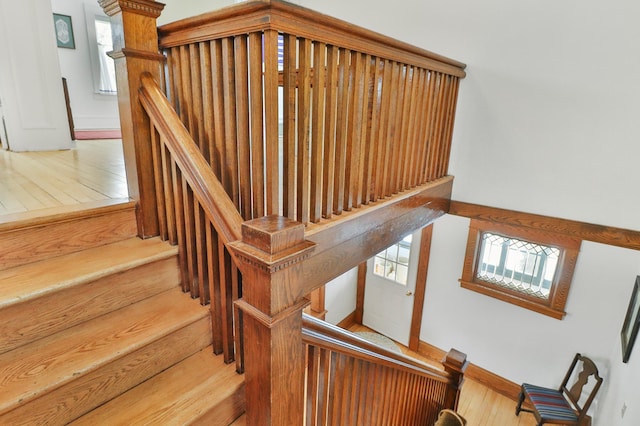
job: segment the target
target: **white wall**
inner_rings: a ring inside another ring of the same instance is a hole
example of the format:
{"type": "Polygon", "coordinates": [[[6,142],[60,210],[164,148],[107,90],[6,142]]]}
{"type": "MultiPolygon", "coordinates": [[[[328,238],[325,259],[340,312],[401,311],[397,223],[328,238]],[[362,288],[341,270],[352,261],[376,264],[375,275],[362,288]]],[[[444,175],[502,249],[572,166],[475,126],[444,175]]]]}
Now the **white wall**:
{"type": "Polygon", "coordinates": [[[338,277],[326,284],[325,289],[325,308],[327,312],[325,320],[330,323],[335,325],[344,319],[354,311],[356,307],[357,282],[358,268],[356,267],[338,277]]]}
{"type": "Polygon", "coordinates": [[[85,5],[92,10],[94,14],[104,14],[98,5],[96,0],[51,0],[53,12],[71,16],[72,20],[76,49],[57,49],[60,63],[60,70],[62,75],[67,81],[75,130],[110,129],[120,129],[117,101],[117,96],[95,93],[93,80],[85,13],[85,5]]]}
{"type": "Polygon", "coordinates": [[[236,3],[234,0],[166,0],[161,3],[165,3],[165,7],[158,21],[158,25],[169,23],[181,19],[209,12],[236,3]]]}

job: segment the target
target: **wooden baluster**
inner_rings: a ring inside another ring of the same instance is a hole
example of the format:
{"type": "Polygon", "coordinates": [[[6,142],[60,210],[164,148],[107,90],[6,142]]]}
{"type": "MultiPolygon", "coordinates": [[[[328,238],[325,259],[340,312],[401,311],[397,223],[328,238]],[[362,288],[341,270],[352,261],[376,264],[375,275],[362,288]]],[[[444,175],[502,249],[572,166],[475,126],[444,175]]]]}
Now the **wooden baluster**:
{"type": "Polygon", "coordinates": [[[415,71],[414,67],[406,66],[406,70],[404,78],[404,99],[402,105],[402,111],[400,145],[398,172],[398,191],[405,191],[408,187],[407,178],[410,167],[410,158],[408,154],[411,150],[410,140],[409,136],[412,113],[411,108],[415,101],[413,94],[415,71]]]}
{"type": "Polygon", "coordinates": [[[114,24],[112,27],[113,51],[111,55],[115,62],[118,92],[118,101],[129,197],[137,201],[140,207],[136,209],[138,233],[141,237],[157,236],[159,232],[154,177],[151,171],[153,166],[149,119],[138,99],[139,77],[143,72],[150,72],[157,82],[161,81],[160,74],[164,57],[158,53],[158,40],[156,28],[156,18],[160,16],[164,4],[148,0],[100,0],[99,4],[114,24]]]}
{"type": "Polygon", "coordinates": [[[458,94],[459,84],[459,78],[455,77],[451,77],[453,80],[453,87],[451,93],[451,97],[450,108],[448,114],[447,127],[444,139],[446,144],[445,149],[443,164],[443,169],[440,176],[445,176],[448,174],[448,170],[451,147],[453,130],[455,118],[455,113],[457,105],[458,94]]]}
{"type": "Polygon", "coordinates": [[[247,220],[252,218],[251,173],[251,160],[250,139],[249,116],[249,94],[248,71],[248,58],[247,35],[239,35],[234,38],[235,90],[235,105],[237,124],[237,147],[238,167],[238,183],[240,198],[240,211],[243,218],[247,220]]]}
{"type": "Polygon", "coordinates": [[[266,211],[267,215],[272,215],[279,214],[280,202],[279,187],[280,172],[279,157],[279,131],[278,127],[279,117],[278,104],[279,106],[278,93],[278,31],[266,30],[264,34],[264,103],[265,127],[266,185],[266,211]]]}
{"type": "Polygon", "coordinates": [[[310,186],[310,221],[316,223],[321,219],[322,215],[323,166],[323,157],[324,127],[325,99],[326,51],[327,49],[325,43],[314,43],[313,80],[313,91],[312,136],[312,143],[310,186]]]}
{"type": "Polygon", "coordinates": [[[367,163],[369,160],[367,143],[369,138],[370,121],[371,117],[370,98],[372,94],[371,87],[371,59],[370,55],[363,55],[364,61],[362,75],[363,79],[360,90],[361,102],[359,119],[361,123],[358,159],[358,165],[356,177],[356,187],[354,191],[354,196],[353,205],[357,208],[368,201],[366,181],[366,176],[365,172],[368,168],[367,163]]]}
{"type": "Polygon", "coordinates": [[[367,126],[367,148],[368,148],[365,184],[365,191],[363,203],[366,204],[370,201],[375,201],[376,172],[378,169],[378,156],[380,116],[380,108],[381,104],[379,90],[379,86],[381,83],[381,73],[384,62],[377,58],[373,58],[372,70],[373,74],[370,89],[370,114],[369,123],[367,126]]]}
{"type": "Polygon", "coordinates": [[[389,111],[391,107],[391,85],[393,70],[393,65],[391,61],[385,59],[383,66],[381,80],[382,88],[380,97],[380,119],[378,127],[376,157],[376,162],[374,166],[373,175],[376,178],[371,201],[375,201],[385,196],[384,189],[384,182],[387,177],[385,164],[387,163],[387,147],[388,143],[387,130],[389,119],[389,111]]]}
{"type": "Polygon", "coordinates": [[[218,249],[219,247],[218,240],[218,236],[213,226],[213,224],[207,221],[205,236],[206,234],[207,261],[208,269],[207,273],[209,280],[209,292],[211,299],[210,306],[212,330],[213,342],[213,350],[215,354],[220,354],[223,352],[222,317],[220,279],[220,269],[218,249]]]}
{"type": "Polygon", "coordinates": [[[201,145],[203,154],[212,168],[213,169],[218,162],[217,153],[215,149],[214,134],[213,93],[211,55],[211,48],[209,42],[199,42],[200,70],[199,72],[202,80],[201,86],[202,90],[202,101],[203,105],[202,116],[202,140],[201,145]]]}
{"type": "Polygon", "coordinates": [[[204,157],[208,159],[208,144],[204,137],[203,94],[203,84],[201,72],[201,64],[203,60],[200,56],[200,49],[197,43],[191,43],[189,46],[189,59],[191,82],[191,95],[190,100],[192,104],[191,118],[194,122],[190,132],[204,157]]]}
{"type": "Polygon", "coordinates": [[[180,111],[179,111],[181,120],[197,144],[197,136],[195,131],[197,124],[193,113],[192,92],[191,87],[192,83],[191,74],[191,59],[189,56],[189,45],[181,45],[179,51],[179,58],[181,72],[180,77],[181,84],[179,90],[180,97],[182,101],[180,111]]]}
{"type": "Polygon", "coordinates": [[[296,195],[295,191],[296,177],[295,163],[296,145],[296,111],[295,106],[296,102],[297,68],[297,41],[295,36],[284,34],[284,40],[283,88],[283,144],[284,148],[283,155],[283,215],[291,219],[295,219],[296,195]]]}
{"type": "Polygon", "coordinates": [[[223,62],[222,57],[222,44],[221,40],[210,41],[211,72],[213,107],[214,137],[213,149],[214,153],[213,157],[214,161],[211,165],[214,172],[224,187],[223,177],[227,176],[223,173],[224,141],[226,132],[225,127],[224,102],[223,62]]]}
{"type": "Polygon", "coordinates": [[[218,239],[218,258],[220,277],[220,313],[221,317],[223,349],[225,364],[234,361],[233,312],[233,286],[234,282],[232,262],[230,255],[225,246],[220,236],[218,239]]]}
{"type": "Polygon", "coordinates": [[[303,291],[301,263],[314,248],[314,244],[304,240],[304,225],[283,217],[269,216],[242,223],[242,240],[229,244],[234,253],[243,277],[243,298],[235,303],[243,312],[244,323],[246,394],[248,403],[246,413],[248,425],[298,425],[303,423],[304,399],[305,353],[302,341],[302,310],[307,303],[303,291]]]}
{"type": "Polygon", "coordinates": [[[234,63],[234,38],[224,38],[222,42],[223,87],[224,99],[225,136],[224,141],[224,158],[222,170],[222,183],[239,212],[241,207],[240,200],[238,174],[238,139],[236,115],[236,100],[235,85],[236,71],[234,63]]]}
{"type": "Polygon", "coordinates": [[[152,122],[150,131],[153,165],[153,170],[155,185],[158,214],[158,225],[160,237],[165,242],[168,238],[168,233],[165,197],[165,189],[163,183],[163,173],[161,152],[164,148],[159,135],[152,122]]]}
{"type": "Polygon", "coordinates": [[[311,41],[305,38],[299,40],[298,92],[297,131],[297,179],[296,212],[297,220],[305,224],[309,223],[309,199],[310,169],[309,165],[310,141],[310,100],[311,90],[310,86],[311,50],[311,41]]]}
{"type": "Polygon", "coordinates": [[[260,217],[264,216],[265,207],[264,154],[264,149],[263,134],[264,130],[263,119],[263,78],[262,61],[263,55],[262,44],[263,42],[262,33],[257,32],[249,34],[249,78],[250,90],[249,88],[251,107],[250,105],[251,129],[251,180],[249,189],[252,195],[252,218],[260,217]]]}
{"type": "Polygon", "coordinates": [[[206,237],[206,216],[198,200],[194,198],[194,203],[193,207],[194,211],[195,235],[196,259],[196,269],[197,275],[198,293],[200,297],[200,302],[203,306],[210,302],[210,296],[208,282],[209,282],[208,271],[206,237]]]}
{"type": "Polygon", "coordinates": [[[345,171],[345,191],[343,207],[344,211],[350,211],[354,204],[359,204],[355,199],[358,195],[360,159],[360,146],[362,129],[363,105],[362,100],[364,96],[364,83],[363,76],[364,62],[362,53],[354,52],[352,58],[350,69],[349,105],[348,114],[349,135],[347,141],[345,162],[346,166],[345,171]]]}
{"type": "Polygon", "coordinates": [[[335,112],[337,108],[338,61],[338,48],[334,46],[327,46],[327,75],[326,80],[327,92],[326,97],[327,113],[325,116],[324,129],[324,160],[323,185],[322,214],[326,219],[331,218],[333,211],[333,206],[335,167],[335,143],[336,117],[335,112]]]}
{"type": "Polygon", "coordinates": [[[389,117],[386,139],[385,170],[385,178],[383,179],[384,197],[392,196],[397,190],[398,163],[397,162],[400,142],[398,133],[400,127],[398,122],[401,117],[401,107],[403,96],[402,88],[403,70],[403,64],[394,62],[393,66],[391,94],[389,117]]]}
{"type": "Polygon", "coordinates": [[[421,183],[419,178],[421,165],[420,160],[423,151],[424,143],[421,137],[421,131],[424,125],[424,119],[427,109],[426,100],[427,77],[428,73],[425,69],[419,68],[419,80],[415,95],[416,110],[412,114],[413,121],[411,137],[413,148],[411,158],[410,187],[414,187],[421,183]]]}
{"type": "Polygon", "coordinates": [[[345,49],[340,49],[338,71],[337,102],[337,110],[335,146],[335,171],[333,197],[333,214],[341,214],[343,209],[344,203],[346,157],[348,121],[349,77],[349,68],[351,53],[345,49]]]}
{"type": "Polygon", "coordinates": [[[427,120],[425,120],[423,139],[425,146],[425,154],[423,158],[423,163],[421,181],[424,183],[429,181],[430,163],[433,154],[434,147],[434,143],[432,139],[432,134],[435,123],[437,104],[437,95],[439,87],[440,73],[430,72],[430,76],[427,96],[428,108],[428,115],[427,120]]]}
{"type": "Polygon", "coordinates": [[[464,378],[464,373],[468,365],[465,354],[455,349],[451,349],[442,361],[445,371],[452,375],[452,382],[447,389],[445,400],[445,408],[456,410],[458,405],[461,388],[464,378]]]}
{"type": "Polygon", "coordinates": [[[174,205],[175,205],[172,181],[172,162],[170,158],[170,153],[162,142],[160,147],[161,161],[161,170],[165,199],[165,207],[168,236],[169,241],[173,244],[177,244],[178,240],[176,226],[176,222],[174,205]]]}

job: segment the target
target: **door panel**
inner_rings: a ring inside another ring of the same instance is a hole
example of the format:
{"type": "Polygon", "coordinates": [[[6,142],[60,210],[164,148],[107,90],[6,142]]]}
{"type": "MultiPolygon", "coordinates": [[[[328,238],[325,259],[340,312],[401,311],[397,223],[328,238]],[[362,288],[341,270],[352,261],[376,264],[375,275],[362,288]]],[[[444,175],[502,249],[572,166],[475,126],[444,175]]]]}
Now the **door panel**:
{"type": "MultiPolygon", "coordinates": [[[[363,320],[364,325],[403,344],[408,346],[412,315],[421,235],[421,230],[417,230],[411,238],[409,261],[406,285],[401,284],[392,279],[383,277],[375,273],[376,265],[375,258],[368,259],[367,264],[363,320]]],[[[388,265],[384,269],[380,260],[377,264],[377,272],[391,277],[403,275],[403,265],[388,265]]],[[[392,258],[396,251],[392,250],[392,258]]]]}

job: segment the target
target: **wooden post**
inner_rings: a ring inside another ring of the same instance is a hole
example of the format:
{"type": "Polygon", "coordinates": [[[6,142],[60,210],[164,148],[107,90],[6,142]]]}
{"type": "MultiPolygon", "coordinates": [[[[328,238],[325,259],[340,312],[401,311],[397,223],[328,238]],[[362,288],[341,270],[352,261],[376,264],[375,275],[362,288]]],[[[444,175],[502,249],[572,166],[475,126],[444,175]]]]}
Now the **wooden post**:
{"type": "Polygon", "coordinates": [[[152,161],[151,144],[149,120],[138,99],[141,73],[150,72],[156,80],[160,81],[161,65],[165,59],[159,52],[156,19],[164,8],[164,4],[150,0],[99,0],[99,4],[111,19],[113,44],[114,51],[109,54],[115,62],[119,110],[129,197],[138,202],[137,213],[138,233],[141,238],[158,235],[158,223],[152,161]]]}
{"type": "Polygon", "coordinates": [[[468,361],[466,359],[466,354],[452,348],[446,355],[442,362],[445,371],[451,374],[453,378],[453,383],[451,388],[447,395],[445,403],[445,407],[457,410],[460,394],[460,393],[464,378],[464,373],[468,365],[468,361]]]}
{"type": "Polygon", "coordinates": [[[308,303],[303,291],[301,262],[311,254],[315,244],[304,240],[304,225],[280,216],[268,216],[242,223],[242,240],[229,245],[235,256],[243,276],[243,298],[235,303],[243,313],[244,335],[244,358],[246,398],[246,416],[248,425],[303,425],[305,357],[304,346],[302,342],[302,310],[308,303]]]}

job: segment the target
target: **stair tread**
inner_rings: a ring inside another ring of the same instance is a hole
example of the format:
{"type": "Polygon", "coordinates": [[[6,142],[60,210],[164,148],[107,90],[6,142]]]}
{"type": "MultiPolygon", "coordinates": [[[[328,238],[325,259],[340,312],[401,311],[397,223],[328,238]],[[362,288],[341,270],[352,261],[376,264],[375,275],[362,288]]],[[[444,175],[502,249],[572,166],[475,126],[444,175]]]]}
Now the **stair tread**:
{"type": "MultiPolygon", "coordinates": [[[[240,391],[244,383],[244,377],[236,373],[234,364],[224,364],[223,357],[213,355],[212,347],[208,347],[186,359],[71,423],[76,426],[84,425],[103,424],[117,425],[144,424],[185,425],[195,420],[209,409],[216,406],[240,391]]],[[[236,415],[245,410],[241,409],[236,415]]]]}
{"type": "Polygon", "coordinates": [[[0,355],[0,413],[8,411],[62,385],[87,372],[92,371],[152,342],[160,336],[167,335],[209,314],[207,310],[183,295],[179,288],[165,292],[42,339],[0,355]]]}
{"type": "Polygon", "coordinates": [[[56,291],[96,280],[110,274],[133,268],[142,264],[176,255],[177,248],[169,245],[158,238],[144,240],[137,238],[130,238],[118,242],[15,267],[0,271],[0,309],[5,307],[44,295],[56,291]]]}

